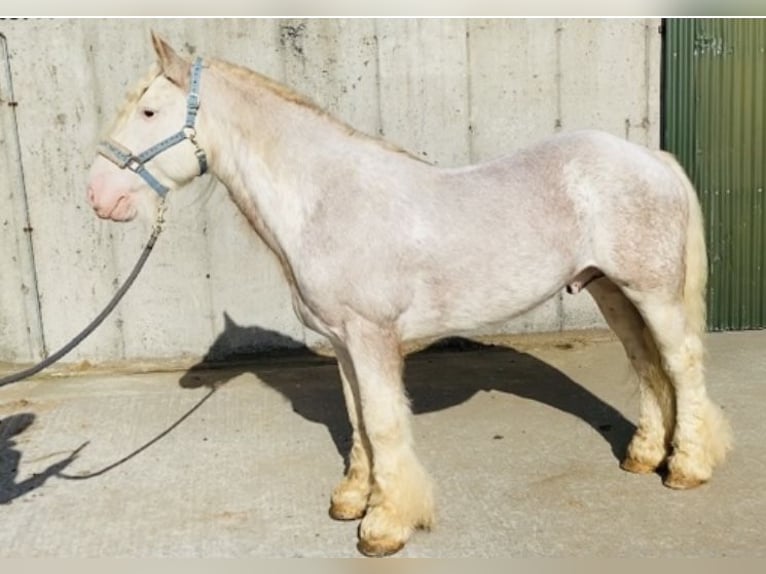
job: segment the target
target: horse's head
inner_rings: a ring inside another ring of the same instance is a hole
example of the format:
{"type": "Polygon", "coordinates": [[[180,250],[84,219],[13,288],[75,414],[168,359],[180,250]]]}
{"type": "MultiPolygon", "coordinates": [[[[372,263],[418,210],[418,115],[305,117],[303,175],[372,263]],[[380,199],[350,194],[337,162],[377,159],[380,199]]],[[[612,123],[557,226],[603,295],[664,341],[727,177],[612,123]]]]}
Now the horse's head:
{"type": "Polygon", "coordinates": [[[206,158],[199,144],[199,137],[196,133],[196,110],[199,100],[199,79],[201,64],[193,67],[160,38],[152,33],[152,41],[159,60],[150,77],[143,81],[128,99],[110,134],[99,146],[99,153],[90,169],[87,191],[88,201],[98,216],[118,221],[130,221],[140,212],[152,212],[160,196],[187,183],[206,169],[206,158]]]}

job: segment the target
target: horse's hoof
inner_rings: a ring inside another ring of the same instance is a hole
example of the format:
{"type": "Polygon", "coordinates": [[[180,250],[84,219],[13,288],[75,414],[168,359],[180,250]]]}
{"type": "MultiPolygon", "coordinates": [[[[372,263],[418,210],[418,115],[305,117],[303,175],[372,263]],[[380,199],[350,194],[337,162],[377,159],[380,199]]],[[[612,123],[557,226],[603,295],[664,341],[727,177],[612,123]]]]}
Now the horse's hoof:
{"type": "Polygon", "coordinates": [[[699,458],[695,459],[682,451],[674,453],[668,460],[667,471],[663,481],[666,486],[673,489],[681,490],[685,490],[697,487],[705,483],[711,478],[712,472],[712,468],[708,465],[699,462],[699,458]]]}
{"type": "Polygon", "coordinates": [[[363,554],[370,557],[384,557],[394,554],[400,550],[405,546],[405,541],[382,539],[373,540],[365,539],[360,539],[357,548],[363,554]]]}
{"type": "Polygon", "coordinates": [[[620,467],[624,470],[632,473],[641,474],[650,474],[656,471],[659,465],[657,465],[638,460],[631,457],[627,457],[621,462],[620,467]]]}
{"type": "Polygon", "coordinates": [[[388,505],[382,506],[369,507],[364,518],[359,525],[358,532],[359,542],[357,546],[360,552],[368,556],[379,557],[394,554],[403,548],[413,531],[412,527],[402,520],[401,516],[388,505]]]}
{"type": "Polygon", "coordinates": [[[345,504],[333,501],[330,506],[329,513],[330,517],[336,520],[343,521],[348,521],[362,518],[365,514],[366,506],[360,506],[357,504],[345,504]]]}
{"type": "Polygon", "coordinates": [[[669,472],[663,481],[664,485],[672,489],[679,490],[686,490],[694,488],[706,483],[707,480],[687,475],[677,472],[669,472]]]}
{"type": "Polygon", "coordinates": [[[333,519],[345,521],[359,519],[365,515],[369,498],[369,487],[360,487],[359,483],[355,483],[344,479],[332,494],[329,514],[333,519]]]}

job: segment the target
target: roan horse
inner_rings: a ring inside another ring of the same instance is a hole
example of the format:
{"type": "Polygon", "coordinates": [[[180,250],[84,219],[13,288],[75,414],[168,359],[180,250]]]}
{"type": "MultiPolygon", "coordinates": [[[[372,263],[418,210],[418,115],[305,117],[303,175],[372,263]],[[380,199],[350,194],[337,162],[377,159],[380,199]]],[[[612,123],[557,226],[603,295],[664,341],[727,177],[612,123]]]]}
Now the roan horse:
{"type": "Polygon", "coordinates": [[[386,555],[401,549],[415,529],[431,527],[434,517],[433,485],[415,453],[408,400],[402,383],[404,340],[439,337],[505,321],[542,303],[565,287],[573,293],[585,287],[621,340],[639,380],[641,413],[621,467],[632,472],[649,473],[666,466],[665,485],[682,490],[706,482],[731,445],[729,428],[721,412],[707,397],[703,374],[704,295],[707,267],[701,210],[691,184],[673,157],[594,130],[558,135],[512,155],[478,165],[447,169],[431,166],[386,143],[361,134],[331,118],[296,93],[252,71],[216,59],[193,65],[153,34],[158,64],[130,97],[89,173],[88,199],[99,218],[129,221],[144,207],[157,208],[157,196],[188,183],[209,165],[261,238],[276,254],[292,292],[295,311],[304,324],[329,338],[337,357],[353,438],[347,473],[331,495],[331,516],[344,520],[361,518],[359,549],[369,555],[386,555]],[[174,141],[142,151],[184,126],[174,141]]]}

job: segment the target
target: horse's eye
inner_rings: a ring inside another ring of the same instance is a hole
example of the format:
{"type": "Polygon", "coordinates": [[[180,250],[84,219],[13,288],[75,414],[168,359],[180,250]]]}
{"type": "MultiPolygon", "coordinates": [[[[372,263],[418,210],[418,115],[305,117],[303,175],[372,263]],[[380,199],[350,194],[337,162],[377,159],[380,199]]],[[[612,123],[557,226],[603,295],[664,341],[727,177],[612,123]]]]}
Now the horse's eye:
{"type": "Polygon", "coordinates": [[[142,113],[145,118],[152,118],[154,117],[156,112],[154,110],[148,109],[144,109],[143,108],[142,113]]]}

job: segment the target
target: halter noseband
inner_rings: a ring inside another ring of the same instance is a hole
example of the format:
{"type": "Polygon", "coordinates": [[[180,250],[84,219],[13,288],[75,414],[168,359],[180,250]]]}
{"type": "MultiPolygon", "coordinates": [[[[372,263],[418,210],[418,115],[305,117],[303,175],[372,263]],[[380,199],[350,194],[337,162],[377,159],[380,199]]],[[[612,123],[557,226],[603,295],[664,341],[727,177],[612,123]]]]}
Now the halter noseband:
{"type": "Polygon", "coordinates": [[[189,92],[187,98],[187,111],[186,118],[183,128],[173,135],[152,146],[139,154],[135,155],[126,147],[111,139],[100,142],[98,146],[98,153],[111,161],[121,169],[129,169],[145,180],[163,200],[169,189],[158,181],[146,168],[145,164],[158,155],[177,144],[187,139],[195,146],[195,155],[199,164],[199,176],[207,171],[207,158],[205,152],[200,148],[195,139],[196,135],[195,125],[197,113],[200,105],[199,89],[202,66],[202,59],[197,57],[192,67],[189,92]]]}

